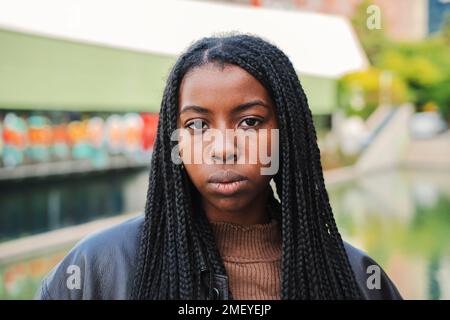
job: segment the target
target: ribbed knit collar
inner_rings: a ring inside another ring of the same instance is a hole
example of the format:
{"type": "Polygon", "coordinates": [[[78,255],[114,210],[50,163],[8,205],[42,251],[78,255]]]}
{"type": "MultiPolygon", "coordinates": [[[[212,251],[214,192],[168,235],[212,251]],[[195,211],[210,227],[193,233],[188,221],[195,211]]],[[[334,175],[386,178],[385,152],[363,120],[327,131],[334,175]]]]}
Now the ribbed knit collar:
{"type": "Polygon", "coordinates": [[[223,260],[229,262],[250,263],[275,261],[281,259],[281,231],[279,221],[275,218],[271,218],[270,222],[262,224],[247,225],[247,226],[226,222],[211,221],[210,223],[214,234],[219,251],[223,260]]]}

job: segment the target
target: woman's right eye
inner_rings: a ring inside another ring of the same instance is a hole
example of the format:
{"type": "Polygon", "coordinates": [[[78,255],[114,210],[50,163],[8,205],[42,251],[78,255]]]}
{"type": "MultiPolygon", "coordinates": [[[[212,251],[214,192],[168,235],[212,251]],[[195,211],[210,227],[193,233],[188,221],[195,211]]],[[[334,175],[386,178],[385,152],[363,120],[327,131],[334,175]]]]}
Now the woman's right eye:
{"type": "Polygon", "coordinates": [[[200,130],[207,129],[203,126],[206,126],[206,122],[202,121],[204,120],[197,119],[187,124],[186,127],[190,129],[196,130],[200,130]]]}

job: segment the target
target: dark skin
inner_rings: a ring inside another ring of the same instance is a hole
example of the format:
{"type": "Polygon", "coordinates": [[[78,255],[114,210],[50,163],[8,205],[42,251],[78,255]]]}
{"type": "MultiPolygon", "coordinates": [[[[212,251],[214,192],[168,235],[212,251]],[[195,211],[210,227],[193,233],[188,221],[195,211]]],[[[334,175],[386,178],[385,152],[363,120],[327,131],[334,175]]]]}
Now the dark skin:
{"type": "MultiPolygon", "coordinates": [[[[215,64],[210,63],[191,70],[185,75],[180,86],[178,128],[186,128],[191,135],[211,129],[221,130],[225,137],[225,129],[232,129],[253,130],[267,129],[269,133],[266,141],[269,149],[271,145],[270,129],[278,129],[274,103],[263,85],[255,78],[241,67],[226,64],[223,68],[215,64]]],[[[196,164],[183,158],[183,152],[187,147],[195,151],[193,142],[188,143],[180,142],[179,146],[183,161],[184,167],[190,179],[201,195],[201,202],[209,221],[221,221],[244,225],[267,223],[270,221],[267,205],[270,189],[270,181],[273,176],[261,174],[261,167],[268,166],[261,164],[258,156],[257,163],[237,163],[240,157],[248,154],[250,145],[259,143],[253,137],[244,145],[233,139],[219,145],[213,144],[211,151],[201,154],[201,158],[209,157],[216,159],[222,159],[223,163],[206,163],[196,164]],[[207,181],[209,176],[217,171],[230,169],[246,177],[242,187],[239,191],[231,195],[224,195],[215,191],[207,181]],[[224,163],[231,154],[234,163],[224,163]]],[[[201,141],[204,146],[208,143],[201,141]]]]}

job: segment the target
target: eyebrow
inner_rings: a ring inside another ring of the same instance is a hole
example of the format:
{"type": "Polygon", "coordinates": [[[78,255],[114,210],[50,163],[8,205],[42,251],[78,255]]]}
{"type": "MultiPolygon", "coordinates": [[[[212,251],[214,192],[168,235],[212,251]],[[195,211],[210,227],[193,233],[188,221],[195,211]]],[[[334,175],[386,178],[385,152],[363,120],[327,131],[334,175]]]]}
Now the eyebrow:
{"type": "MultiPolygon", "coordinates": [[[[257,99],[258,100],[252,100],[248,102],[239,105],[232,110],[232,113],[238,113],[246,110],[254,106],[261,106],[270,109],[270,107],[268,104],[261,100],[257,99]]],[[[180,114],[184,113],[188,111],[191,111],[204,114],[209,114],[210,110],[206,108],[196,105],[186,105],[182,107],[180,114]]]]}

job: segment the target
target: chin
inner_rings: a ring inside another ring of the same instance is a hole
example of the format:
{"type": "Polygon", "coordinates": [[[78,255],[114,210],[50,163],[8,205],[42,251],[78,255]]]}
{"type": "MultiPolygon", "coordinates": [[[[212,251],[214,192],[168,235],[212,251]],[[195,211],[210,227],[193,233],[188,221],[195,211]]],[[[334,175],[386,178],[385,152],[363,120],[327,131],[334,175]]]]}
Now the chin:
{"type": "Polygon", "coordinates": [[[237,197],[225,197],[227,198],[217,199],[217,200],[213,202],[214,206],[219,209],[225,211],[231,211],[229,212],[236,211],[240,211],[245,209],[248,205],[248,203],[246,203],[240,199],[237,199],[237,197]]]}

